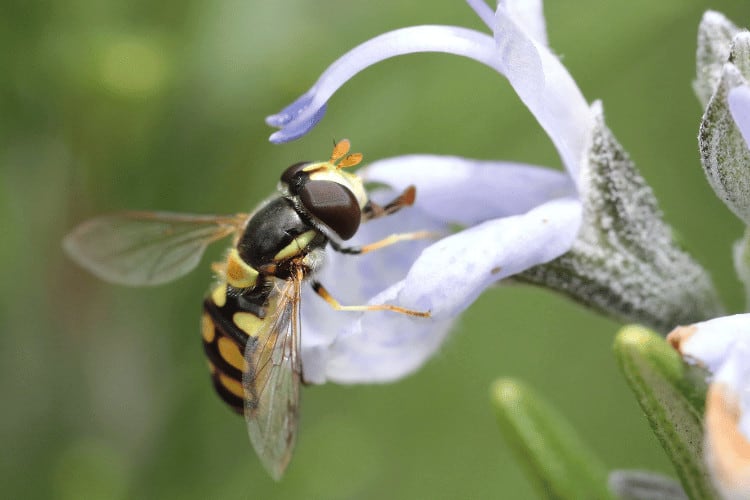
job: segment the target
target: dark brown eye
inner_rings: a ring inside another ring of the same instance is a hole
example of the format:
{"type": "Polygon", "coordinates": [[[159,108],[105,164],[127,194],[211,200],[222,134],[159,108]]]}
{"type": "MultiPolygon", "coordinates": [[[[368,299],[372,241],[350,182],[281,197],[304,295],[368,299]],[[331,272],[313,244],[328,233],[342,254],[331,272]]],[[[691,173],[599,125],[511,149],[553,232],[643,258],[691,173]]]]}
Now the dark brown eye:
{"type": "Polygon", "coordinates": [[[288,167],[281,175],[281,181],[289,186],[291,192],[296,193],[304,182],[302,177],[304,176],[298,175],[304,168],[312,162],[307,161],[303,161],[294,164],[288,167]]]}
{"type": "Polygon", "coordinates": [[[356,232],[359,226],[361,218],[361,210],[355,196],[349,189],[333,181],[317,180],[310,180],[303,185],[299,193],[300,200],[308,212],[332,230],[343,240],[351,238],[356,232]]]}

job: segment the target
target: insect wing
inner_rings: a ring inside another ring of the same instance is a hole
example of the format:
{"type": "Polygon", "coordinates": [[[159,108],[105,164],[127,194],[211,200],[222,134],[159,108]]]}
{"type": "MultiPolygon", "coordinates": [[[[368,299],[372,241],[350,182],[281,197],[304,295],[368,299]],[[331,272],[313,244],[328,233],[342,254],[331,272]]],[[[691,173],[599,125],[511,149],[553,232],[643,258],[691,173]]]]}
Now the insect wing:
{"type": "Polygon", "coordinates": [[[96,217],[81,224],[65,237],[63,245],[68,254],[80,265],[101,279],[118,284],[137,286],[161,284],[178,278],[196,267],[208,244],[240,230],[247,216],[204,216],[159,212],[123,212],[96,217]]]}
{"type": "Polygon", "coordinates": [[[297,435],[301,361],[299,353],[299,318],[300,276],[289,280],[274,292],[278,297],[271,297],[271,304],[275,304],[275,313],[268,318],[255,339],[247,343],[245,355],[249,368],[242,378],[245,394],[245,415],[250,439],[262,463],[274,479],[280,479],[291,458],[297,435]]]}

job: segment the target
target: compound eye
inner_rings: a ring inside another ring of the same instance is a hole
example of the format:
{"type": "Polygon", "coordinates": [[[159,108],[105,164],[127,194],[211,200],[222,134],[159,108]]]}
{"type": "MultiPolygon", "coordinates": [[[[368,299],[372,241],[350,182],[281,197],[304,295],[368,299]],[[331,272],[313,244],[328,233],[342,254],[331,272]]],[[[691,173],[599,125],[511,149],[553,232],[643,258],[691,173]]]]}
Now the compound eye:
{"type": "Polygon", "coordinates": [[[310,180],[303,185],[299,194],[300,200],[308,212],[336,233],[343,240],[349,239],[357,232],[361,219],[361,210],[355,195],[348,189],[342,185],[332,181],[318,180],[310,180]]]}
{"type": "Polygon", "coordinates": [[[303,176],[298,175],[305,167],[312,162],[306,161],[302,161],[294,164],[288,167],[281,175],[281,182],[287,184],[293,192],[297,191],[303,182],[303,176]]]}

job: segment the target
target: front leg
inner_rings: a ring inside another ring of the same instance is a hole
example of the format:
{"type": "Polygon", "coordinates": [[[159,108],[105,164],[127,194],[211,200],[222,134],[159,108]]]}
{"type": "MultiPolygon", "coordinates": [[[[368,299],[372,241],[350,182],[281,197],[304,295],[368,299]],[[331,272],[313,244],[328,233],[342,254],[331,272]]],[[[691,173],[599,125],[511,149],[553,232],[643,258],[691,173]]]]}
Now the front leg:
{"type": "Polygon", "coordinates": [[[399,196],[384,206],[381,206],[371,201],[368,202],[363,209],[362,214],[362,222],[393,214],[402,208],[413,205],[416,195],[416,188],[412,185],[406,188],[399,196]]]}

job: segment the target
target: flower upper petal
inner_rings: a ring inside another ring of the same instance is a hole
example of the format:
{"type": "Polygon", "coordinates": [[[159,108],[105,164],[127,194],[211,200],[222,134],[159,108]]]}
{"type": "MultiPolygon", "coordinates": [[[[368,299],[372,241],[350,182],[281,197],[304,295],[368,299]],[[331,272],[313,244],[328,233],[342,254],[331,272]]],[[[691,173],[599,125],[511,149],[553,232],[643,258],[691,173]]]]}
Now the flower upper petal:
{"type": "MultiPolygon", "coordinates": [[[[520,0],[514,0],[498,6],[495,19],[494,44],[488,36],[473,30],[450,26],[418,26],[396,30],[376,37],[358,46],[334,62],[321,76],[309,91],[281,112],[266,119],[269,124],[281,128],[270,137],[271,142],[286,142],[304,135],[322,117],[323,107],[335,91],[356,74],[373,64],[395,56],[420,52],[443,52],[468,57],[491,67],[508,78],[514,89],[551,138],[572,178],[577,180],[586,139],[594,125],[588,105],[571,76],[557,58],[540,39],[544,31],[540,3],[534,2],[528,7],[521,7],[520,0]]],[[[478,13],[483,12],[477,4],[478,13]]]]}
{"type": "Polygon", "coordinates": [[[449,26],[426,25],[398,29],[378,36],[357,46],[334,62],[320,77],[311,89],[278,114],[267,117],[266,123],[281,129],[270,136],[271,142],[278,143],[291,141],[303,135],[313,127],[322,116],[324,105],[337,89],[358,73],[372,65],[395,56],[421,52],[443,52],[472,58],[497,69],[498,63],[492,38],[482,33],[464,28],[449,26]]]}
{"type": "Polygon", "coordinates": [[[746,85],[741,85],[731,90],[728,95],[729,109],[734,120],[740,130],[745,141],[750,148],[750,87],[746,85]]]}
{"type": "Polygon", "coordinates": [[[549,136],[559,153],[564,165],[574,180],[578,181],[581,162],[584,154],[587,140],[595,123],[586,101],[572,77],[556,56],[548,49],[526,32],[506,7],[499,5],[496,16],[495,38],[498,45],[499,56],[503,66],[502,72],[508,79],[516,92],[549,136]]]}
{"type": "Polygon", "coordinates": [[[509,15],[534,39],[542,45],[547,46],[548,42],[546,28],[546,22],[543,13],[543,4],[542,0],[502,0],[498,3],[503,6],[509,15]]]}

